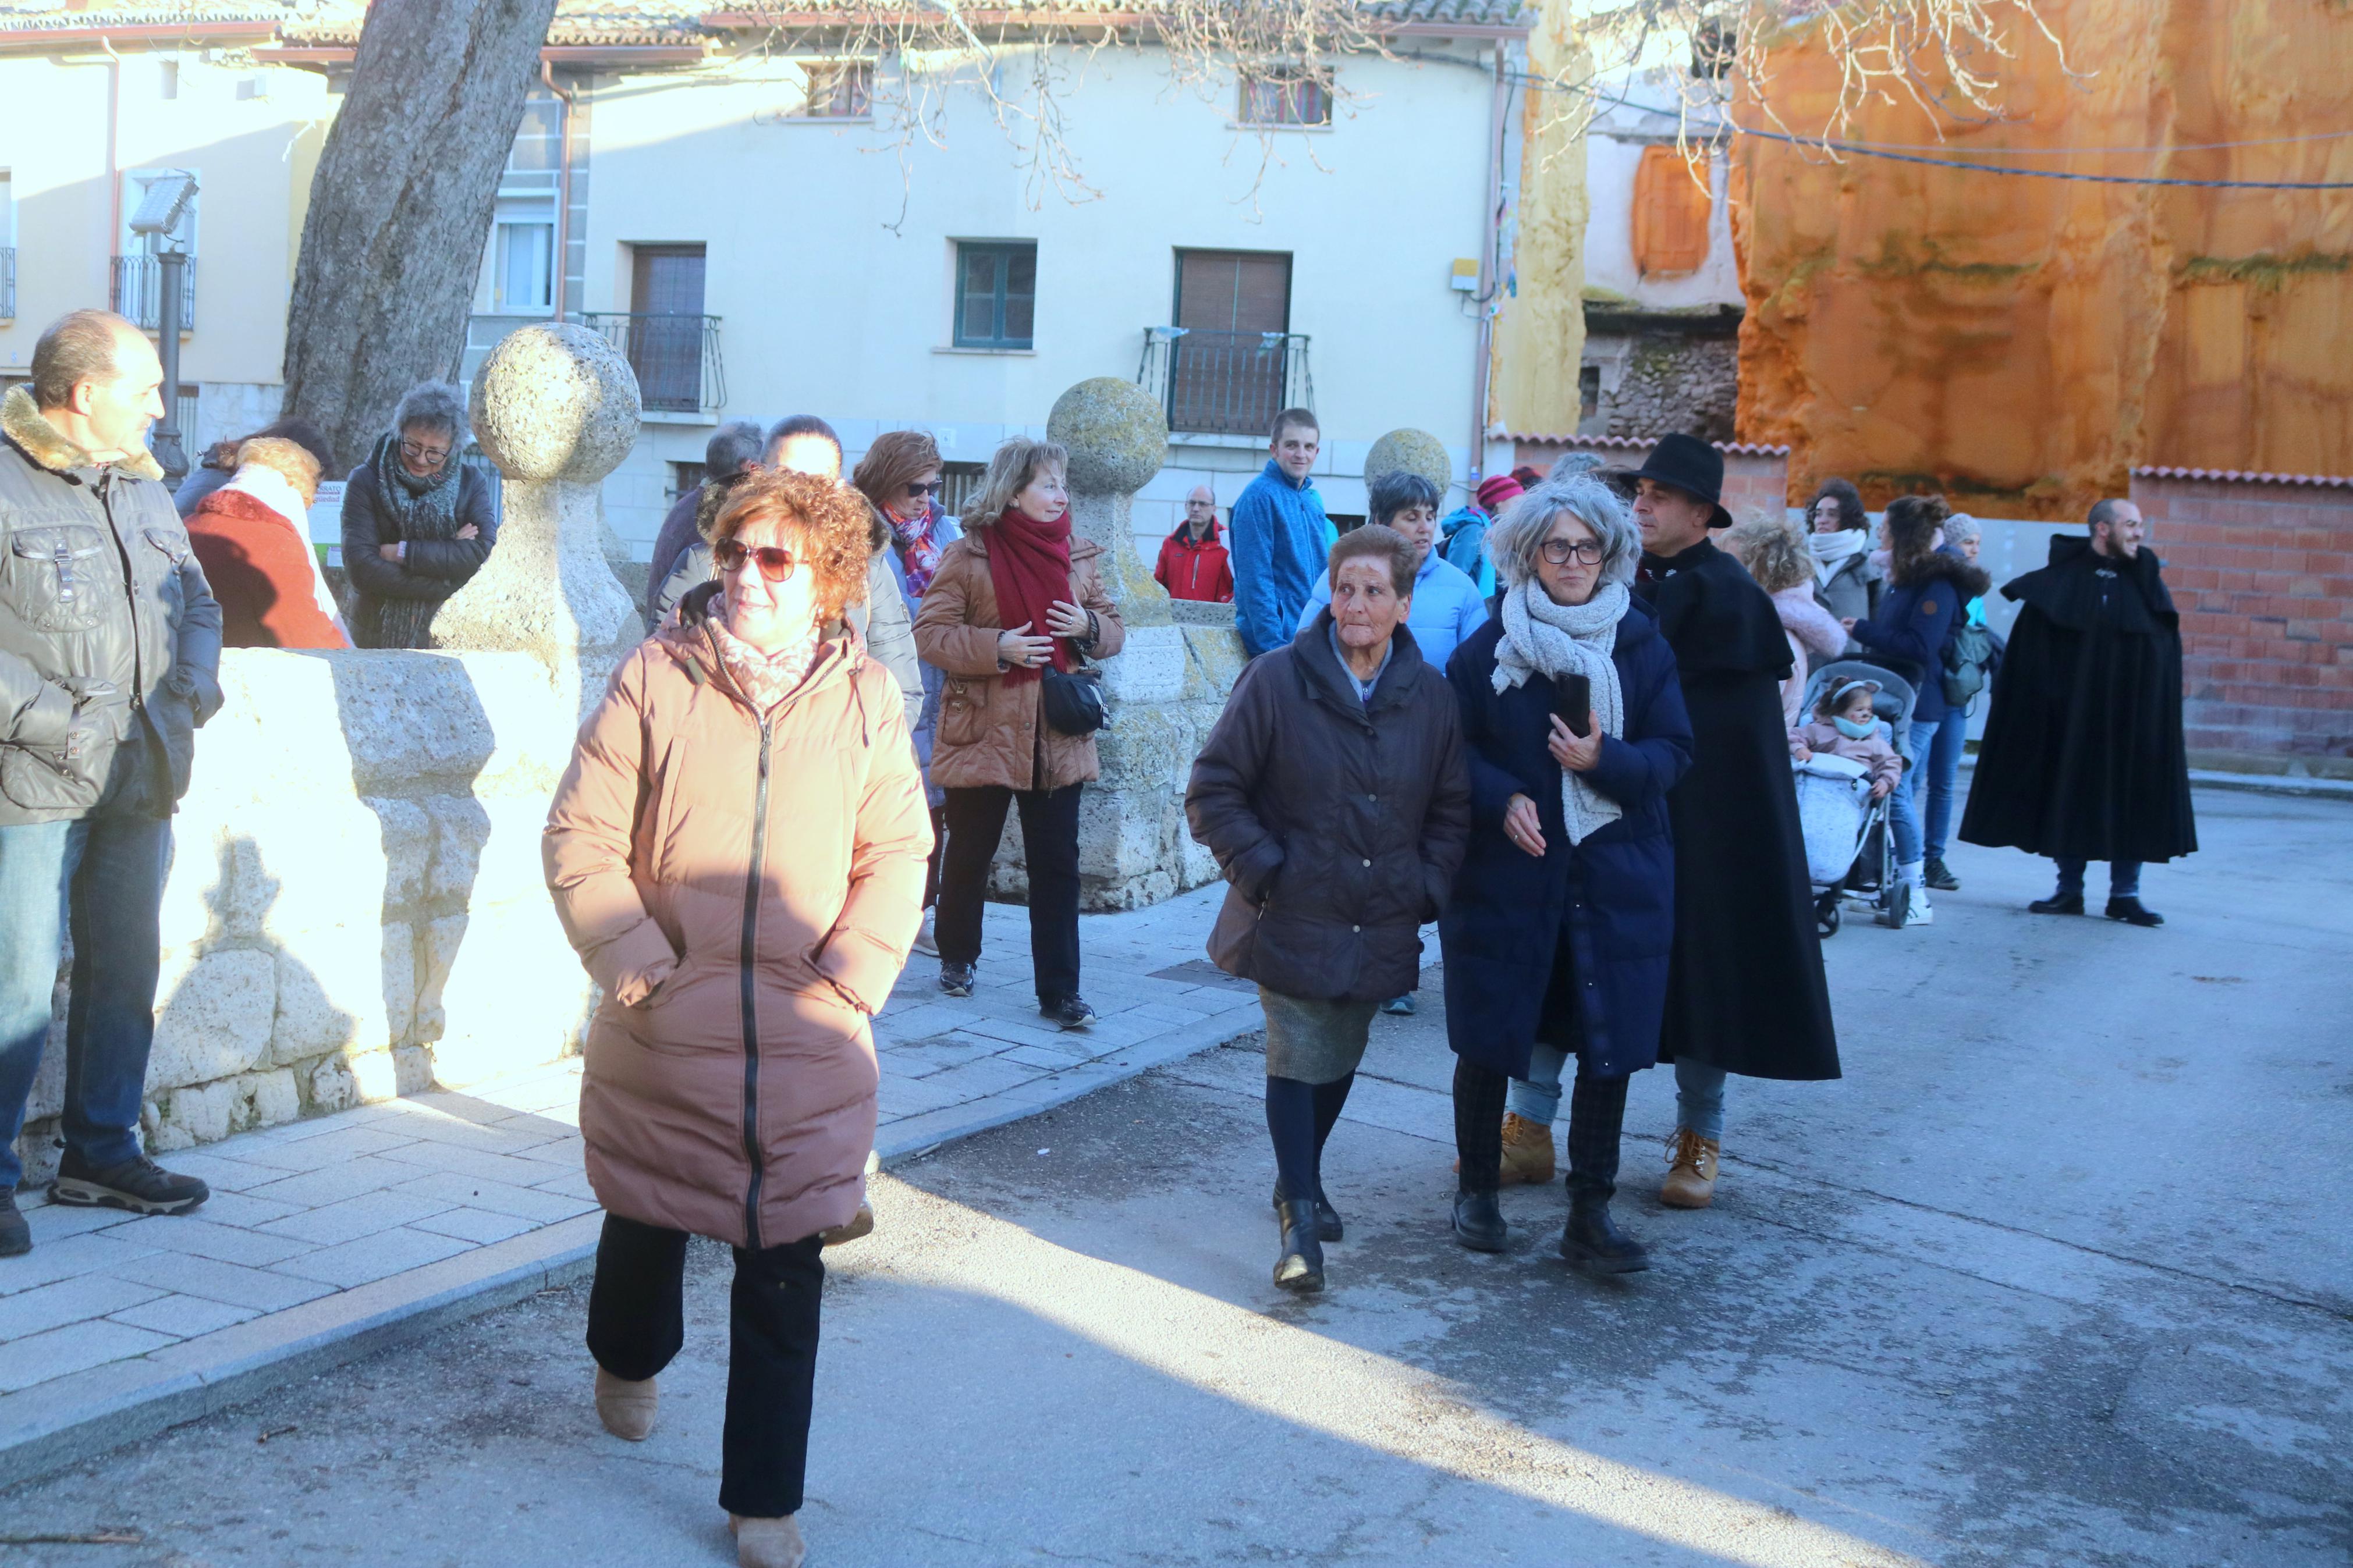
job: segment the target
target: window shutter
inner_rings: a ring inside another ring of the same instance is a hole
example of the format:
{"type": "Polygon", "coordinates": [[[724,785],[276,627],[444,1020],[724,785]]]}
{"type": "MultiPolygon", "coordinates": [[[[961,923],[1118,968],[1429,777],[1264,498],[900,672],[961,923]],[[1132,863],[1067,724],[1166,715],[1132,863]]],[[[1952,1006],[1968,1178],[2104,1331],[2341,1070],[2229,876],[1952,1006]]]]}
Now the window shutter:
{"type": "Polygon", "coordinates": [[[1643,149],[1635,181],[1632,216],[1632,247],[1638,272],[1645,279],[1683,276],[1696,271],[1707,258],[1712,196],[1707,184],[1696,179],[1679,148],[1656,143],[1643,149]]]}

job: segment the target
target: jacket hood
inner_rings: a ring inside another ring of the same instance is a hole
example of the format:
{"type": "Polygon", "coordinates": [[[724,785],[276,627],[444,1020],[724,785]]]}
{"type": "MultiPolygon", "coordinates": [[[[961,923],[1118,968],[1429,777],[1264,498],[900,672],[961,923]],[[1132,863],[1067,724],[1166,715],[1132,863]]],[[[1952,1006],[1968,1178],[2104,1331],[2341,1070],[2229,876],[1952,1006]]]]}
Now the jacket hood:
{"type": "MultiPolygon", "coordinates": [[[[1170,536],[1183,548],[1206,548],[1222,543],[1222,524],[1213,519],[1204,537],[1197,542],[1190,538],[1188,523],[1180,522],[1170,536]]],[[[1075,547],[1072,557],[1076,558],[1075,547]]],[[[1074,535],[1074,548],[1077,542],[1074,535]]]]}
{"type": "MultiPolygon", "coordinates": [[[[106,467],[86,450],[64,437],[38,409],[27,386],[12,387],[0,401],[0,432],[38,467],[54,473],[106,467]]],[[[161,481],[164,472],[151,453],[142,449],[114,462],[111,466],[132,478],[161,481]]]]}
{"type": "MultiPolygon", "coordinates": [[[[721,674],[722,668],[714,643],[705,631],[724,584],[714,581],[699,584],[681,597],[672,614],[654,633],[652,639],[686,671],[691,681],[700,688],[721,674]]],[[[871,661],[856,631],[842,621],[828,622],[819,639],[818,658],[811,668],[815,679],[805,683],[796,696],[807,695],[843,674],[854,678],[862,666],[871,661]],[[839,657],[827,658],[828,651],[839,644],[839,657]]]]}
{"type": "Polygon", "coordinates": [[[1964,601],[1981,596],[1991,588],[1990,575],[1961,555],[1939,549],[1924,558],[1901,586],[1913,586],[1942,582],[1953,584],[1964,601]]]}

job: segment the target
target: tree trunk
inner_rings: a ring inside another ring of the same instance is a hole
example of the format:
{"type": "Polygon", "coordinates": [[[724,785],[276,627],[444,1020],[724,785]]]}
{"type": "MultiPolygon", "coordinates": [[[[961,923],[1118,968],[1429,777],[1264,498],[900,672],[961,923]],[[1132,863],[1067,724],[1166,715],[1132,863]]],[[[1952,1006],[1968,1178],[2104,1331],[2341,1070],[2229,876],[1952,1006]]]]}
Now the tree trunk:
{"type": "Polygon", "coordinates": [[[364,460],[405,391],[418,382],[447,377],[461,353],[501,171],[509,157],[556,0],[385,0],[369,6],[350,82],[315,174],[291,296],[283,373],[285,413],[315,420],[330,438],[342,472],[364,460]]]}

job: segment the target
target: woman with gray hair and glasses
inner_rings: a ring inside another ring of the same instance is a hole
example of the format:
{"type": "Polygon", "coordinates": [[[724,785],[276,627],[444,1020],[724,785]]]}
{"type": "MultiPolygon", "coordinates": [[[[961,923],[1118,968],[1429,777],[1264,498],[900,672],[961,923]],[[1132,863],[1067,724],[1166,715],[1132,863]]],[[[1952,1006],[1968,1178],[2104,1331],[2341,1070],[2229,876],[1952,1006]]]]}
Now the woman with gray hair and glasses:
{"type": "Polygon", "coordinates": [[[441,603],[462,587],[483,564],[495,542],[498,521],[488,482],[480,472],[464,466],[461,454],[468,432],[464,395],[452,384],[426,382],[404,395],[388,431],[378,438],[368,459],[348,476],[341,521],[343,563],[357,597],[353,624],[353,640],[362,647],[416,648],[427,646],[430,624],[441,603]]]}
{"type": "MultiPolygon", "coordinates": [[[[1463,1246],[1497,1252],[1508,1237],[1497,1200],[1507,1084],[1548,1062],[1555,1083],[1568,1055],[1578,1058],[1567,1139],[1571,1213],[1559,1248],[1572,1265],[1613,1273],[1648,1268],[1647,1251],[1610,1220],[1629,1076],[1656,1061],[1673,931],[1673,846],[1663,797],[1690,764],[1694,747],[1673,656],[1649,611],[1629,596],[1641,541],[1621,501],[1599,481],[1580,476],[1539,483],[1507,508],[1487,542],[1501,583],[1497,616],[1458,648],[1447,673],[1458,702],[1472,784],[1472,837],[1440,925],[1460,1173],[1452,1226],[1463,1246]]],[[[1550,1155],[1549,1115],[1540,1134],[1550,1155]]]]}

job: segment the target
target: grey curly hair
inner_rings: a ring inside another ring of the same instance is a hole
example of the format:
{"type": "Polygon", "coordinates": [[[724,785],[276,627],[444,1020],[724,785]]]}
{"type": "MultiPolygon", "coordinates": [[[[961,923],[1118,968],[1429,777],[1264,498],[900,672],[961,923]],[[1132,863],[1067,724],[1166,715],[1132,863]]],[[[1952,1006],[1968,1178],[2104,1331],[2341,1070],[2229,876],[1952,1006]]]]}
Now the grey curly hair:
{"type": "Polygon", "coordinates": [[[1486,540],[1486,552],[1506,585],[1514,588],[1535,577],[1540,547],[1557,516],[1566,511],[1587,522],[1605,549],[1599,579],[1601,584],[1630,582],[1635,574],[1641,549],[1640,534],[1623,503],[1607,485],[1583,473],[1566,478],[1545,479],[1508,503],[1486,540]]]}
{"type": "Polygon", "coordinates": [[[427,381],[411,388],[400,400],[390,430],[396,438],[419,425],[447,434],[453,447],[462,445],[468,434],[466,395],[452,383],[427,381]]]}

